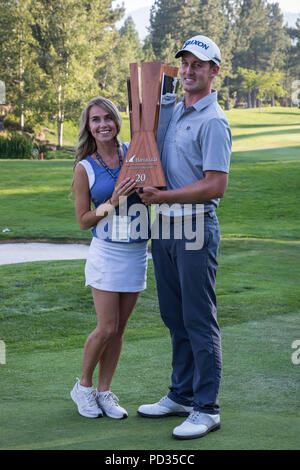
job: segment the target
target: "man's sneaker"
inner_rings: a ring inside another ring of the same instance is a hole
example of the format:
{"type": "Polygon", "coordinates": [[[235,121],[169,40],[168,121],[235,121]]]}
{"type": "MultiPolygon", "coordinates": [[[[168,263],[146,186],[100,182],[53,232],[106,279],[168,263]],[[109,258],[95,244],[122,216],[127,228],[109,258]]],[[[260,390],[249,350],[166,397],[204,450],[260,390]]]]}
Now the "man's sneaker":
{"type": "Polygon", "coordinates": [[[218,430],[221,427],[220,422],[220,414],[212,415],[196,411],[193,411],[185,421],[181,425],[174,428],[172,436],[177,439],[189,439],[200,438],[211,432],[218,430]]]}
{"type": "Polygon", "coordinates": [[[137,411],[140,416],[152,418],[157,418],[171,416],[188,416],[191,411],[193,410],[193,406],[185,406],[177,403],[172,400],[167,396],[164,396],[159,402],[152,404],[141,405],[137,411]]]}
{"type": "Polygon", "coordinates": [[[97,391],[97,398],[98,406],[102,409],[106,416],[116,419],[124,419],[128,417],[128,415],[127,411],[118,404],[119,400],[114,393],[110,391],[102,392],[103,393],[97,391]]]}
{"type": "Polygon", "coordinates": [[[97,418],[103,416],[102,410],[98,406],[96,398],[96,390],[91,387],[80,387],[80,381],[77,377],[77,381],[73,389],[70,393],[72,400],[77,404],[79,414],[85,417],[92,418],[97,418]]]}

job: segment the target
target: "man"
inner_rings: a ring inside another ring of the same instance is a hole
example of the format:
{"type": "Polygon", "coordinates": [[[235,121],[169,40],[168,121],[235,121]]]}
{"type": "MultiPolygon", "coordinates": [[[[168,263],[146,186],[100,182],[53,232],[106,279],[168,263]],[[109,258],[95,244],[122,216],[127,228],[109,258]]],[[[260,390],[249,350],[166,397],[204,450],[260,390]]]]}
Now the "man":
{"type": "MultiPolygon", "coordinates": [[[[220,237],[218,221],[215,211],[227,188],[231,145],[231,134],[227,118],[217,102],[217,92],[212,89],[212,82],[219,72],[221,60],[220,50],[212,40],[204,36],[195,36],[187,41],[174,57],[181,57],[180,76],[185,93],[182,101],[177,104],[166,129],[158,133],[164,136],[162,143],[158,141],[158,147],[162,148],[161,157],[167,184],[167,190],[145,187],[140,197],[147,204],[158,204],[161,208],[179,203],[182,208],[193,205],[192,217],[194,224],[200,208],[204,209],[204,241],[201,249],[186,249],[186,237],[179,238],[174,236],[175,228],[169,240],[160,235],[159,239],[152,240],[152,249],[161,315],[164,322],[170,330],[173,354],[172,363],[173,370],[169,394],[156,403],[139,406],[138,414],[145,417],[189,416],[184,422],[173,430],[173,437],[179,439],[191,439],[201,437],[220,428],[220,419],[218,399],[222,364],[220,331],[217,323],[215,285],[217,266],[217,255],[220,237]]],[[[158,219],[163,223],[170,216],[171,227],[175,226],[176,215],[164,214],[163,210],[158,219]]]]}

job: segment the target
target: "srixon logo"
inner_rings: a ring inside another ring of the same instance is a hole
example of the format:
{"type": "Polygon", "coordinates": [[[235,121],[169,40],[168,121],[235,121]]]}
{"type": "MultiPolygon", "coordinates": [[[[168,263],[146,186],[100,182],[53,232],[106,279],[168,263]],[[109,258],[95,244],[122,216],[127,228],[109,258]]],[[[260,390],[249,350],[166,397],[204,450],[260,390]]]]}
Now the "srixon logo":
{"type": "Polygon", "coordinates": [[[189,41],[188,41],[184,44],[183,49],[184,49],[189,45],[193,44],[203,48],[206,50],[210,47],[210,46],[200,41],[196,40],[191,40],[189,41]]]}

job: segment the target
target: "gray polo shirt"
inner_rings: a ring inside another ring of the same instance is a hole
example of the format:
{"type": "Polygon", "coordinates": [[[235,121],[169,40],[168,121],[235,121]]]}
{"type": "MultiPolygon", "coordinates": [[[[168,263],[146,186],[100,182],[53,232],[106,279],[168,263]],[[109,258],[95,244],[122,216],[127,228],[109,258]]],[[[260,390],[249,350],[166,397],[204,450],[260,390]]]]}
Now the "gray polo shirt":
{"type": "MultiPolygon", "coordinates": [[[[204,171],[212,170],[229,173],[230,158],[232,142],[229,124],[225,114],[217,102],[217,91],[213,90],[210,94],[201,99],[193,105],[186,108],[184,99],[177,104],[171,118],[170,111],[171,99],[168,105],[168,111],[160,117],[158,139],[158,147],[160,151],[162,164],[167,184],[167,189],[173,189],[182,187],[204,178],[204,171]]],[[[205,212],[215,210],[219,203],[219,199],[212,199],[204,203],[205,212]]]]}

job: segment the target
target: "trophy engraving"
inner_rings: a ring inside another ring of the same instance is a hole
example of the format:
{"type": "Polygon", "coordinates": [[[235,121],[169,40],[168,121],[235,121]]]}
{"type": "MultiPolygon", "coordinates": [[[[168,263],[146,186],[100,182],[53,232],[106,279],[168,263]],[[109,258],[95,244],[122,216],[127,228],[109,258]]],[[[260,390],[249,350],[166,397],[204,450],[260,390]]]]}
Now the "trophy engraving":
{"type": "Polygon", "coordinates": [[[166,185],[156,141],[161,100],[164,93],[174,93],[176,87],[178,68],[164,65],[160,62],[144,62],[139,68],[137,63],[130,64],[130,77],[127,81],[131,142],[119,175],[118,182],[129,176],[136,180],[136,187],[151,186],[159,188],[165,187],[166,185]]]}

